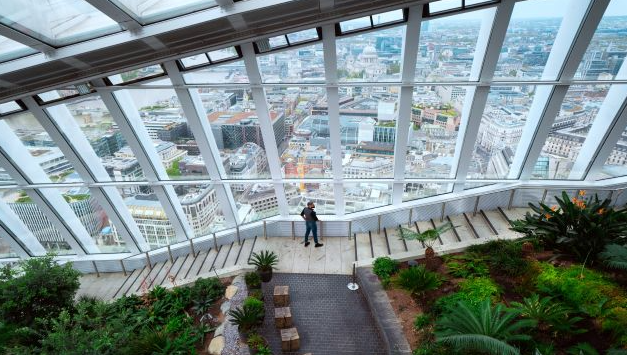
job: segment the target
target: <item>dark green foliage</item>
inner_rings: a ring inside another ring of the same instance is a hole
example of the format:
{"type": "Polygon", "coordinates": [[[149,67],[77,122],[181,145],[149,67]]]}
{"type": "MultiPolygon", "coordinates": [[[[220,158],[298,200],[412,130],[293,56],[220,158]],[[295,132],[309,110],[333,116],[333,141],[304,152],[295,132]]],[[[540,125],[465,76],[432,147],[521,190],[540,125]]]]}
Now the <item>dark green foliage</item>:
{"type": "Polygon", "coordinates": [[[381,279],[388,279],[397,272],[399,267],[399,263],[391,258],[386,256],[387,257],[379,257],[374,261],[373,266],[373,272],[381,279]]]}
{"type": "Polygon", "coordinates": [[[453,225],[450,223],[445,223],[435,228],[429,229],[420,233],[406,228],[401,228],[399,234],[401,239],[416,240],[424,243],[426,247],[432,248],[434,243],[437,241],[439,236],[444,233],[453,228],[453,225]]]}
{"type": "Polygon", "coordinates": [[[261,301],[265,300],[264,299],[263,293],[260,289],[256,289],[249,292],[249,294],[250,297],[253,297],[261,301]]]}
{"type": "Polygon", "coordinates": [[[436,323],[436,341],[449,345],[465,353],[473,351],[498,355],[507,354],[517,355],[521,352],[510,343],[516,342],[527,341],[531,339],[530,335],[523,334],[527,328],[535,326],[535,320],[516,320],[517,313],[513,311],[506,311],[500,303],[493,307],[487,299],[478,305],[474,305],[466,302],[460,302],[446,310],[445,315],[439,318],[436,323]]]}
{"type": "Polygon", "coordinates": [[[550,329],[560,333],[581,333],[586,330],[576,330],[575,324],[584,318],[571,315],[575,313],[571,308],[565,306],[559,302],[554,301],[551,297],[546,297],[540,298],[539,294],[532,294],[531,296],[523,299],[523,302],[512,302],[511,304],[519,313],[521,317],[534,320],[538,323],[540,331],[545,332],[550,329]]]}
{"type": "Polygon", "coordinates": [[[249,289],[259,289],[261,286],[261,279],[258,273],[254,272],[247,272],[245,275],[245,280],[246,284],[249,289]]]}
{"type": "Polygon", "coordinates": [[[32,258],[18,262],[22,272],[18,274],[8,267],[3,268],[0,277],[0,319],[7,323],[22,326],[33,326],[36,318],[54,318],[64,309],[72,308],[74,296],[80,285],[78,278],[80,273],[72,268],[71,264],[59,265],[53,260],[53,256],[49,255],[39,258],[32,258]]]}
{"type": "Polygon", "coordinates": [[[570,348],[567,350],[567,354],[572,355],[600,355],[598,351],[592,347],[589,343],[579,343],[574,346],[570,348]]]}
{"type": "Polygon", "coordinates": [[[273,354],[269,347],[265,346],[262,346],[257,348],[257,355],[271,355],[273,354]]]}
{"type": "Polygon", "coordinates": [[[416,349],[412,352],[412,355],[449,355],[453,352],[444,344],[431,341],[427,342],[421,343],[420,347],[416,349]]]}
{"type": "Polygon", "coordinates": [[[446,263],[447,269],[449,274],[455,277],[466,278],[489,276],[489,269],[484,257],[482,257],[474,253],[467,253],[462,255],[454,256],[446,258],[447,262],[446,263]]]}
{"type": "Polygon", "coordinates": [[[257,298],[252,297],[248,297],[244,300],[243,304],[245,307],[247,306],[251,308],[254,308],[260,311],[262,314],[265,313],[264,305],[263,301],[257,299],[257,298]]]}
{"type": "Polygon", "coordinates": [[[461,301],[474,305],[478,305],[486,300],[493,302],[497,302],[501,291],[498,285],[493,282],[490,278],[483,277],[464,280],[464,281],[459,284],[459,291],[450,295],[439,298],[435,303],[433,307],[434,312],[438,314],[444,313],[446,310],[456,306],[461,301]]]}
{"type": "Polygon", "coordinates": [[[211,300],[212,303],[220,299],[223,295],[226,288],[217,277],[207,278],[208,279],[201,278],[197,279],[193,286],[191,288],[191,292],[190,296],[192,300],[211,300]]]}
{"type": "Polygon", "coordinates": [[[607,267],[616,269],[621,270],[627,270],[627,247],[615,244],[611,244],[606,246],[603,252],[599,254],[599,255],[603,262],[607,267]]]}
{"type": "Polygon", "coordinates": [[[527,260],[523,257],[522,246],[523,241],[499,240],[495,240],[483,244],[470,246],[466,253],[486,255],[486,260],[491,269],[510,276],[518,276],[522,275],[526,272],[529,265],[527,260]]]}
{"type": "Polygon", "coordinates": [[[266,345],[266,341],[262,336],[257,333],[253,333],[248,335],[247,344],[251,349],[257,349],[266,345]]]}
{"type": "Polygon", "coordinates": [[[408,291],[415,296],[420,296],[429,291],[437,289],[441,284],[442,282],[439,275],[426,269],[424,266],[421,265],[402,270],[396,276],[393,281],[397,286],[408,291]]]}
{"type": "Polygon", "coordinates": [[[524,220],[515,221],[512,230],[520,232],[530,236],[536,236],[546,245],[566,254],[572,255],[583,262],[596,260],[607,244],[625,244],[627,232],[627,209],[616,211],[611,206],[611,199],[599,200],[597,195],[584,200],[585,192],[581,191],[578,195],[570,199],[565,191],[560,198],[555,196],[558,205],[553,208],[541,203],[537,206],[530,203],[529,206],[536,214],[527,213],[524,220]]]}
{"type": "Polygon", "coordinates": [[[254,328],[260,325],[264,317],[263,310],[258,307],[249,305],[243,305],[243,306],[228,312],[231,318],[229,321],[233,324],[238,326],[240,331],[245,332],[249,331],[254,328]]]}
{"type": "Polygon", "coordinates": [[[431,316],[428,314],[417,314],[414,320],[413,325],[414,329],[418,331],[426,327],[431,324],[432,320],[431,316]]]}
{"type": "Polygon", "coordinates": [[[254,252],[252,253],[251,258],[248,264],[256,266],[258,270],[270,270],[278,264],[278,257],[273,251],[263,250],[258,253],[254,252]]]}

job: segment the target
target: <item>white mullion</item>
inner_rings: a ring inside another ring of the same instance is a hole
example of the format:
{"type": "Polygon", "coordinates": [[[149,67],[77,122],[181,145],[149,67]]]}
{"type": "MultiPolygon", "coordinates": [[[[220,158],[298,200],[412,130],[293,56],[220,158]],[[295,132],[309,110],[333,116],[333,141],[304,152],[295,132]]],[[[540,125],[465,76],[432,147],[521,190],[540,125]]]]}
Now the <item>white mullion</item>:
{"type": "MultiPolygon", "coordinates": [[[[83,225],[58,190],[53,188],[46,189],[25,189],[25,191],[37,205],[76,253],[82,255],[86,254],[99,253],[99,249],[83,225]]],[[[0,120],[0,131],[5,132],[0,142],[0,164],[19,185],[28,185],[34,181],[48,183],[52,183],[45,172],[37,162],[29,153],[18,138],[5,121],[0,120]]]]}
{"type": "Polygon", "coordinates": [[[95,0],[85,0],[99,11],[103,13],[110,18],[117,22],[124,29],[132,31],[141,29],[142,25],[132,17],[128,14],[109,1],[95,0]]]}
{"type": "MultiPolygon", "coordinates": [[[[402,203],[404,186],[403,181],[405,177],[406,162],[407,150],[411,117],[411,110],[413,98],[413,86],[402,86],[400,91],[399,104],[394,151],[394,180],[392,196],[392,204],[395,205],[402,203]]],[[[414,81],[417,58],[419,46],[420,30],[422,19],[423,6],[419,5],[410,8],[408,20],[403,38],[401,69],[401,80],[402,84],[407,85],[414,81]]]]}
{"type": "Polygon", "coordinates": [[[337,86],[338,81],[337,76],[337,57],[335,27],[334,25],[327,25],[322,28],[323,51],[324,55],[325,76],[327,97],[328,120],[330,139],[330,152],[331,156],[335,205],[335,216],[344,216],[345,210],[343,180],[342,151],[340,131],[339,98],[339,90],[337,86]]]}
{"type": "Polygon", "coordinates": [[[10,39],[24,45],[41,52],[46,53],[50,53],[56,49],[50,45],[18,31],[8,26],[0,24],[0,35],[10,39]]]}
{"type": "Polygon", "coordinates": [[[11,247],[20,257],[25,258],[32,256],[41,256],[46,254],[46,250],[36,238],[33,234],[19,218],[10,208],[6,202],[0,199],[0,236],[6,239],[11,247]]]}
{"type": "MultiPolygon", "coordinates": [[[[193,133],[203,160],[207,166],[208,172],[212,181],[219,182],[226,174],[224,167],[221,163],[219,150],[212,132],[209,122],[206,117],[200,96],[197,90],[176,88],[175,91],[186,117],[188,126],[193,133]]],[[[237,209],[231,189],[219,184],[213,184],[213,188],[216,189],[216,194],[219,199],[226,222],[229,227],[237,225],[239,222],[237,219],[237,209]]],[[[164,63],[166,71],[174,86],[185,85],[184,79],[176,63],[172,61],[164,63]]]]}
{"type": "MultiPolygon", "coordinates": [[[[268,107],[265,92],[262,86],[262,78],[252,43],[246,43],[241,46],[244,61],[251,86],[252,94],[263,140],[265,147],[266,155],[271,176],[274,183],[281,183],[283,179],[281,163],[277,145],[268,107]]],[[[285,193],[280,194],[275,190],[280,215],[284,217],[289,216],[289,207],[285,193]]]]}
{"type": "MultiPolygon", "coordinates": [[[[564,17],[555,39],[553,46],[542,75],[542,80],[568,80],[572,79],[577,69],[610,0],[588,0],[586,6],[571,6],[569,10],[564,17]]],[[[537,160],[548,137],[552,126],[568,90],[569,85],[557,85],[553,86],[538,86],[527,119],[508,177],[512,179],[520,178],[522,180],[530,179],[537,160]]]]}
{"type": "MultiPolygon", "coordinates": [[[[78,172],[86,183],[103,182],[111,181],[99,158],[96,154],[67,107],[63,104],[48,108],[47,113],[37,104],[33,98],[29,97],[22,100],[29,110],[55,142],[66,158],[78,172]]],[[[123,200],[117,189],[106,189],[101,191],[95,187],[89,191],[99,191],[92,196],[105,211],[126,243],[128,249],[132,252],[144,251],[150,249],[130,213],[121,211],[126,208],[123,200]]]]}
{"type": "MultiPolygon", "coordinates": [[[[479,32],[469,80],[491,83],[515,3],[514,1],[504,1],[492,9],[486,10],[479,32]]],[[[467,89],[463,106],[459,131],[456,143],[456,148],[450,177],[457,179],[452,192],[463,191],[470,163],[490,88],[489,86],[475,86],[467,89]]]]}
{"type": "MultiPolygon", "coordinates": [[[[175,232],[178,241],[194,238],[194,232],[186,217],[179,200],[172,185],[159,185],[150,183],[168,179],[167,173],[162,163],[145,127],[142,122],[137,109],[128,91],[124,90],[113,92],[97,89],[103,102],[112,116],[139,163],[147,180],[146,184],[152,188],[159,201],[175,232]]],[[[96,83],[96,88],[104,84],[101,80],[96,83]]]]}

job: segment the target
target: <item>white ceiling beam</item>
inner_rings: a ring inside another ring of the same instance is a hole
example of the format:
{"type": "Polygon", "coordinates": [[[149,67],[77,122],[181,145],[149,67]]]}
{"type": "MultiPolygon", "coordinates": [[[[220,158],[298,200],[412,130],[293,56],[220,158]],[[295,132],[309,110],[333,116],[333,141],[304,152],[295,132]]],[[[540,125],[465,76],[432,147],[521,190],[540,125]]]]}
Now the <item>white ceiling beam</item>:
{"type": "Polygon", "coordinates": [[[27,46],[36,50],[42,52],[41,56],[46,56],[42,53],[54,52],[55,48],[39,40],[25,34],[10,27],[0,23],[0,35],[27,46]]]}
{"type": "Polygon", "coordinates": [[[330,11],[335,7],[335,0],[319,0],[319,7],[321,12],[325,12],[330,11]]]}
{"type": "Polygon", "coordinates": [[[248,26],[246,22],[241,14],[234,14],[234,15],[227,17],[227,19],[231,25],[235,30],[242,31],[248,29],[248,26]]]}
{"type": "Polygon", "coordinates": [[[107,0],[84,0],[101,12],[115,21],[124,29],[132,31],[138,30],[142,28],[142,25],[138,22],[131,16],[116,6],[111,2],[107,0]]]}

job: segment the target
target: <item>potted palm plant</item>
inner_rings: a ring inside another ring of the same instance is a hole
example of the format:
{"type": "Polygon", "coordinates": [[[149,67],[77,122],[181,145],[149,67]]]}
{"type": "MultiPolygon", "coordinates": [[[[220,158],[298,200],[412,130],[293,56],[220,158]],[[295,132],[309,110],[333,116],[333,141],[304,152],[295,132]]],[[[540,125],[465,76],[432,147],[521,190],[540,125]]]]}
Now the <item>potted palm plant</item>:
{"type": "Polygon", "coordinates": [[[419,233],[406,228],[402,228],[400,234],[401,238],[409,240],[417,240],[421,242],[425,247],[425,258],[428,266],[433,258],[434,258],[435,254],[433,246],[440,236],[442,234],[453,228],[453,225],[450,223],[446,223],[434,228],[419,233]]]}
{"type": "Polygon", "coordinates": [[[278,263],[278,257],[273,251],[264,250],[258,253],[254,252],[248,264],[256,266],[257,270],[262,282],[269,282],[272,278],[272,273],[273,269],[278,263]]]}

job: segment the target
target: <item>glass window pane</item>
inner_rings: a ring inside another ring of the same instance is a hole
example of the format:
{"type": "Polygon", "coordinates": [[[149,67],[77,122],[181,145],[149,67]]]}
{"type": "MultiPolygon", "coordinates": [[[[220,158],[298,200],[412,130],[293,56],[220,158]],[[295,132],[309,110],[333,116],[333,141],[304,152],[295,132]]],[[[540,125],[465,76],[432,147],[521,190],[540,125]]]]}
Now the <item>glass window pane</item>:
{"type": "Polygon", "coordinates": [[[5,1],[0,9],[0,22],[21,32],[54,46],[60,46],[106,35],[121,30],[119,24],[85,1],[81,0],[57,0],[33,2],[28,0],[5,1]]]}
{"type": "Polygon", "coordinates": [[[18,257],[18,254],[13,251],[13,250],[8,243],[8,241],[1,237],[0,238],[0,259],[7,258],[13,258],[18,257]]]}
{"type": "Polygon", "coordinates": [[[568,7],[564,5],[562,0],[529,0],[516,3],[508,28],[497,64],[494,80],[533,80],[540,79],[565,12],[568,7]],[[542,9],[541,13],[537,9],[542,9]]]}
{"type": "Polygon", "coordinates": [[[249,81],[244,63],[243,61],[237,61],[224,64],[208,66],[198,70],[182,73],[186,84],[211,84],[234,83],[248,83],[249,81]]]}
{"type": "Polygon", "coordinates": [[[257,57],[262,77],[263,83],[323,83],[325,80],[325,74],[322,44],[308,46],[271,53],[257,57]]]}
{"type": "Polygon", "coordinates": [[[595,174],[593,178],[596,180],[600,180],[608,178],[626,176],[627,174],[627,129],[625,129],[609,156],[606,160],[600,171],[595,174]]]}
{"type": "Polygon", "coordinates": [[[425,183],[408,183],[404,185],[403,198],[403,202],[424,198],[438,195],[452,192],[453,186],[455,184],[425,183]]]}
{"type": "Polygon", "coordinates": [[[55,190],[62,195],[74,213],[98,247],[101,253],[116,253],[128,251],[126,244],[109,218],[106,213],[97,201],[92,196],[88,188],[84,187],[77,187],[73,188],[60,188],[55,190]]]}
{"type": "Polygon", "coordinates": [[[160,65],[154,65],[146,67],[137,69],[122,73],[112,76],[107,77],[113,85],[118,85],[129,82],[138,81],[142,79],[159,76],[165,73],[163,69],[160,65]]]}
{"type": "Polygon", "coordinates": [[[609,89],[609,85],[589,86],[580,86],[576,85],[570,87],[567,93],[547,139],[533,171],[532,179],[568,179],[571,170],[575,161],[609,89]]]}
{"type": "Polygon", "coordinates": [[[288,41],[289,39],[290,44],[295,44],[307,41],[316,40],[320,39],[316,28],[311,28],[313,29],[309,29],[288,34],[287,35],[288,41]]]}
{"type": "Polygon", "coordinates": [[[125,204],[143,236],[145,240],[150,246],[151,250],[177,242],[177,240],[175,232],[161,204],[156,196],[150,186],[142,185],[143,186],[134,185],[136,186],[118,187],[120,194],[128,196],[124,198],[125,204]],[[126,191],[130,189],[135,189],[135,193],[129,196],[126,191]]]}
{"type": "Polygon", "coordinates": [[[403,9],[394,10],[374,15],[372,15],[373,26],[377,26],[382,25],[393,22],[401,21],[405,20],[404,19],[403,9]]]}
{"type": "Polygon", "coordinates": [[[348,178],[393,178],[394,156],[394,146],[396,134],[396,122],[398,115],[398,97],[399,87],[340,87],[340,131],[342,150],[343,177],[348,178]]]}
{"type": "Polygon", "coordinates": [[[267,89],[266,93],[269,109],[285,117],[285,132],[278,147],[282,165],[283,176],[287,178],[313,178],[332,177],[331,166],[329,126],[326,111],[326,90],[322,87],[295,87],[283,88],[278,87],[267,89]],[[312,113],[314,109],[321,111],[325,114],[312,113]]]}
{"type": "Polygon", "coordinates": [[[210,234],[227,228],[222,209],[218,200],[215,190],[212,185],[175,185],[174,188],[189,223],[193,227],[195,237],[205,236],[210,234]]]}
{"type": "Polygon", "coordinates": [[[490,91],[480,125],[467,176],[468,179],[503,179],[507,178],[512,161],[514,157],[524,128],[535,91],[535,86],[493,86],[490,91]]]}
{"type": "Polygon", "coordinates": [[[31,54],[37,53],[37,51],[25,45],[2,36],[0,36],[0,62],[6,61],[14,59],[31,54]]]}
{"type": "Polygon", "coordinates": [[[409,178],[449,178],[451,173],[464,100],[467,88],[460,86],[419,86],[414,89],[411,118],[411,124],[409,132],[405,176],[409,178]]]}
{"type": "Polygon", "coordinates": [[[433,2],[429,3],[429,11],[431,14],[436,13],[442,11],[453,10],[451,9],[461,8],[462,4],[462,0],[440,0],[433,2]]]}
{"type": "Polygon", "coordinates": [[[47,251],[63,255],[68,254],[74,254],[69,245],[58,231],[48,219],[43,212],[23,190],[2,190],[2,197],[11,209],[40,242],[47,251]]]}
{"type": "Polygon", "coordinates": [[[208,64],[209,60],[206,54],[202,53],[196,55],[184,58],[181,59],[181,64],[182,62],[183,66],[187,68],[199,65],[208,64]]]}
{"type": "Polygon", "coordinates": [[[366,16],[364,17],[358,18],[346,21],[340,22],[340,27],[342,32],[346,32],[360,29],[369,28],[371,27],[371,21],[370,16],[366,16]]]}
{"type": "Polygon", "coordinates": [[[627,8],[624,1],[618,0],[612,0],[607,8],[603,17],[599,24],[575,75],[575,79],[592,80],[609,80],[614,79],[624,60],[627,50],[627,44],[625,15],[627,15],[627,8]]]}
{"type": "Polygon", "coordinates": [[[345,183],[344,186],[345,212],[347,214],[383,206],[390,205],[392,200],[392,184],[386,183],[345,183]]]}
{"type": "MultiPolygon", "coordinates": [[[[270,177],[265,149],[265,143],[261,133],[261,129],[250,89],[215,89],[203,88],[198,90],[210,123],[212,132],[215,139],[226,174],[228,179],[253,179],[270,177]]],[[[270,114],[276,139],[272,144],[280,144],[285,134],[285,118],[283,114],[272,110],[270,114]]]]}
{"type": "Polygon", "coordinates": [[[385,82],[396,82],[400,81],[400,67],[401,59],[402,39],[405,25],[382,30],[358,34],[353,36],[339,38],[337,41],[337,50],[338,80],[346,82],[354,81],[385,82]]]}
{"type": "MultiPolygon", "coordinates": [[[[8,116],[5,120],[8,125],[22,142],[32,157],[41,167],[52,182],[59,183],[82,182],[81,177],[75,171],[73,167],[53,141],[49,135],[30,112],[24,112],[8,116]]],[[[35,178],[34,183],[45,183],[50,181],[35,178]]]]}
{"type": "Polygon", "coordinates": [[[300,183],[285,183],[285,191],[289,207],[290,207],[290,214],[295,215],[299,215],[306,206],[309,201],[314,202],[317,215],[333,215],[335,212],[335,199],[334,195],[333,184],[301,181],[300,183]]]}
{"type": "MultiPolygon", "coordinates": [[[[196,162],[203,159],[199,156],[199,149],[191,142],[195,142],[194,134],[190,130],[179,100],[173,89],[134,89],[128,91],[135,104],[162,163],[170,179],[196,179],[209,178],[206,167],[201,171],[189,173],[186,164],[190,162],[196,162]]],[[[117,155],[128,157],[120,151],[117,155]]],[[[131,154],[131,150],[122,148],[131,154]]]]}
{"type": "MultiPolygon", "coordinates": [[[[96,154],[101,160],[105,169],[112,180],[117,181],[145,181],[146,179],[142,169],[138,161],[128,145],[122,133],[113,119],[106,106],[98,94],[84,98],[75,100],[64,104],[76,121],[82,132],[85,135],[96,154]]],[[[132,194],[133,188],[122,188],[125,194],[132,194]]]]}
{"type": "Polygon", "coordinates": [[[481,10],[472,12],[423,21],[421,25],[418,56],[416,64],[415,81],[427,81],[468,80],[473,61],[482,18],[488,10],[481,10]]]}
{"type": "Polygon", "coordinates": [[[239,55],[235,47],[229,47],[219,50],[211,51],[207,53],[212,62],[215,62],[238,57],[239,55]]]}
{"type": "Polygon", "coordinates": [[[21,111],[23,110],[21,106],[16,102],[14,101],[4,103],[0,104],[0,115],[4,115],[12,113],[17,111],[21,111]]]}
{"type": "Polygon", "coordinates": [[[142,23],[147,24],[182,15],[210,7],[216,6],[216,2],[212,0],[188,0],[166,1],[138,0],[110,0],[119,7],[142,23]]]}
{"type": "Polygon", "coordinates": [[[281,36],[277,36],[269,38],[268,39],[269,44],[271,49],[273,49],[286,46],[288,45],[285,35],[279,35],[281,36]]]}
{"type": "Polygon", "coordinates": [[[272,183],[269,182],[265,183],[235,183],[229,184],[235,200],[238,212],[238,220],[242,223],[248,223],[252,222],[273,216],[278,215],[278,204],[275,189],[272,183]]]}
{"type": "Polygon", "coordinates": [[[467,7],[473,5],[481,4],[486,3],[493,2],[496,0],[465,0],[465,6],[467,7]]]}
{"type": "Polygon", "coordinates": [[[15,182],[7,172],[1,166],[0,169],[0,185],[6,185],[15,184],[15,182]]]}

